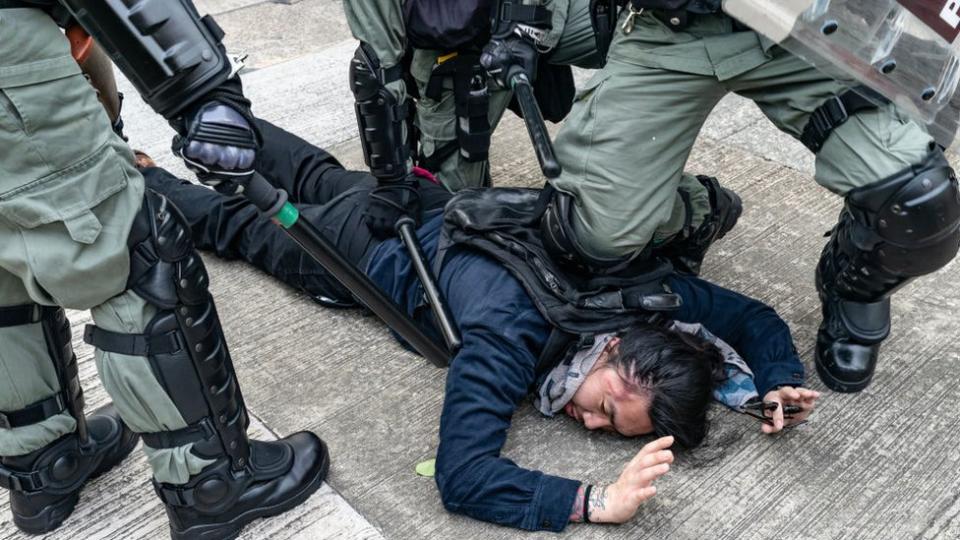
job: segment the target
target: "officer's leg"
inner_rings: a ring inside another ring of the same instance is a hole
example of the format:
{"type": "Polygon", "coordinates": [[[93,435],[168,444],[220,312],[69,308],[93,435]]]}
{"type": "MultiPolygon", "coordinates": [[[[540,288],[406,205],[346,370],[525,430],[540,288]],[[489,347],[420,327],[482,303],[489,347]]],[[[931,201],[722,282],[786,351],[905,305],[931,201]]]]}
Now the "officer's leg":
{"type": "Polygon", "coordinates": [[[62,309],[33,303],[19,279],[6,271],[0,269],[0,342],[4,343],[0,350],[0,485],[10,490],[10,500],[14,523],[26,533],[40,534],[54,530],[71,513],[79,498],[80,489],[87,479],[105,472],[121,461],[135,446],[137,438],[123,423],[110,405],[95,411],[88,417],[83,416],[83,396],[78,377],[76,358],[72,351],[70,326],[62,309]]]}
{"type": "MultiPolygon", "coordinates": [[[[136,439],[110,406],[85,416],[68,321],[44,287],[57,283],[28,279],[33,267],[48,262],[27,257],[26,249],[56,251],[66,242],[88,245],[102,235],[123,246],[123,238],[116,235],[118,227],[103,226],[88,210],[97,200],[123,188],[125,180],[120,172],[89,152],[112,138],[107,120],[73,58],[61,31],[45,13],[31,9],[2,10],[5,36],[0,45],[4,74],[0,79],[0,147],[5,149],[0,165],[0,397],[0,486],[9,490],[14,524],[24,531],[40,534],[51,531],[70,515],[86,480],[111,468],[130,452],[136,439]],[[104,131],[91,127],[100,122],[104,131]],[[29,244],[24,233],[31,232],[29,244]]],[[[97,278],[89,283],[83,279],[65,281],[80,294],[102,292],[103,275],[117,271],[114,260],[93,257],[75,260],[97,278]]]]}
{"type": "MultiPolygon", "coordinates": [[[[417,103],[416,121],[420,136],[421,165],[433,172],[443,185],[452,191],[473,187],[490,186],[490,170],[486,152],[477,150],[472,153],[463,150],[462,134],[458,137],[458,119],[453,76],[446,76],[430,81],[441,55],[435,51],[415,50],[411,67],[411,73],[417,82],[420,98],[417,103]],[[437,95],[429,91],[431,82],[441,87],[437,95]]],[[[485,88],[488,101],[487,120],[489,133],[495,130],[512,98],[512,92],[495,88],[492,84],[485,88]]]]}
{"type": "MultiPolygon", "coordinates": [[[[326,471],[326,451],[316,436],[299,434],[275,443],[249,442],[246,437],[246,412],[207,286],[207,276],[175,209],[154,195],[144,197],[142,178],[132,166],[133,156],[120,138],[114,136],[91,87],[80,74],[61,31],[38,10],[11,10],[3,12],[7,38],[0,43],[0,59],[45,59],[46,72],[29,71],[31,78],[0,90],[0,147],[24,149],[4,155],[0,168],[0,267],[17,276],[33,303],[91,310],[97,326],[84,335],[97,346],[97,364],[105,387],[128,426],[143,436],[160,495],[167,505],[174,535],[230,534],[251,519],[291,508],[318,486],[326,471]]],[[[64,487],[55,462],[39,460],[16,467],[43,485],[13,481],[11,488],[28,495],[67,494],[79,485],[64,487]]],[[[103,455],[107,447],[93,446],[94,453],[103,455]]],[[[96,440],[92,420],[89,439],[96,440]]],[[[51,328],[64,326],[54,319],[51,328]]]]}
{"type": "MultiPolygon", "coordinates": [[[[568,203],[570,216],[553,215],[557,228],[558,248],[603,267],[636,254],[652,243],[656,246],[672,238],[682,229],[687,218],[673,210],[680,205],[678,187],[691,148],[703,122],[724,92],[712,78],[650,68],[625,61],[620,57],[610,58],[606,66],[579,92],[572,111],[556,140],[557,153],[564,173],[552,182],[553,186],[572,197],[576,204],[568,203]]],[[[629,53],[630,47],[620,46],[629,53]]],[[[552,210],[562,210],[558,204],[552,210]]],[[[702,215],[695,220],[702,222],[702,215]]]]}
{"type": "Polygon", "coordinates": [[[801,139],[816,155],[816,181],[845,198],[845,205],[817,266],[817,286],[823,306],[824,318],[817,337],[816,364],[822,380],[830,389],[853,392],[864,389],[872,378],[880,346],[890,331],[890,296],[913,278],[936,271],[953,258],[960,242],[960,195],[953,171],[926,131],[890,104],[873,107],[795,57],[780,51],[771,62],[737,83],[741,93],[755,100],[779,128],[801,139]]]}

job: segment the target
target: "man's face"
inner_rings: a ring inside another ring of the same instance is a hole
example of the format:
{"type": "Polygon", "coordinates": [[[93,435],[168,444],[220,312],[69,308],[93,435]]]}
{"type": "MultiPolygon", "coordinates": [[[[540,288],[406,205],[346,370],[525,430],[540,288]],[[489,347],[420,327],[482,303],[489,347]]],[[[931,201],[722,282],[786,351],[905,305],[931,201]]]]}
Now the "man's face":
{"type": "Polygon", "coordinates": [[[653,433],[653,426],[649,414],[650,398],[633,392],[617,371],[607,366],[607,356],[618,344],[620,340],[612,340],[571,400],[564,408],[564,412],[591,430],[600,429],[619,433],[625,436],[634,436],[653,433]]]}

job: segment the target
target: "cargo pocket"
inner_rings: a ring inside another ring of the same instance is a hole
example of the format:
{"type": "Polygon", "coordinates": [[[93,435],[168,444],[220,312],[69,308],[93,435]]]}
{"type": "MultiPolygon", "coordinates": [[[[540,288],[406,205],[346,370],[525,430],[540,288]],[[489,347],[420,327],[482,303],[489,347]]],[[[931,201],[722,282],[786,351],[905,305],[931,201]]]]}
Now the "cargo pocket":
{"type": "Polygon", "coordinates": [[[32,229],[56,222],[63,222],[71,239],[84,244],[93,244],[97,239],[103,227],[93,211],[95,207],[127,186],[128,179],[118,156],[108,146],[103,146],[89,157],[51,175],[0,193],[0,217],[22,229],[32,229]]]}
{"type": "Polygon", "coordinates": [[[7,191],[15,186],[55,175],[58,171],[70,167],[92,155],[107,142],[112,134],[108,118],[93,89],[80,73],[43,80],[30,80],[28,84],[0,87],[0,113],[3,117],[3,132],[0,137],[6,147],[2,153],[0,192],[7,191]]]}

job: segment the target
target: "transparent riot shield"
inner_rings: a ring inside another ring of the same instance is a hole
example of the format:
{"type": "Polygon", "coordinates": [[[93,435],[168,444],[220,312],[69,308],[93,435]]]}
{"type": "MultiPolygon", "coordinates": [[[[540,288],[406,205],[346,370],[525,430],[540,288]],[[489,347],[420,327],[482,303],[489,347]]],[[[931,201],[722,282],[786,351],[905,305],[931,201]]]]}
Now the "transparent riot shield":
{"type": "Polygon", "coordinates": [[[957,90],[960,79],[960,22],[960,0],[723,0],[724,11],[835,77],[856,80],[878,92],[927,125],[940,144],[950,147],[958,145],[958,123],[960,119],[960,96],[957,90]]]}

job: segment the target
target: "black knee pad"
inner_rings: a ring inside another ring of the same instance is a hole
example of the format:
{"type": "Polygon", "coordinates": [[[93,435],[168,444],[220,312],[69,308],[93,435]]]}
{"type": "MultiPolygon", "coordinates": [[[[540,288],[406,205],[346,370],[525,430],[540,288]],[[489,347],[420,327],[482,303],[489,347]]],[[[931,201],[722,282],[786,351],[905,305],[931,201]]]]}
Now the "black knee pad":
{"type": "Polygon", "coordinates": [[[953,259],[960,247],[960,191],[955,173],[938,149],[923,162],[877,183],[856,189],[847,194],[845,205],[831,241],[836,243],[836,253],[847,261],[840,265],[836,281],[837,291],[843,298],[866,302],[874,302],[890,294],[911,279],[936,271],[953,259]]]}
{"type": "Polygon", "coordinates": [[[553,259],[562,265],[576,272],[586,275],[601,273],[615,273],[627,267],[633,259],[644,259],[650,253],[647,249],[637,257],[600,258],[587,254],[574,232],[572,209],[574,202],[572,195],[558,191],[548,186],[541,195],[542,201],[547,198],[546,206],[540,224],[541,235],[544,247],[553,259]]]}

